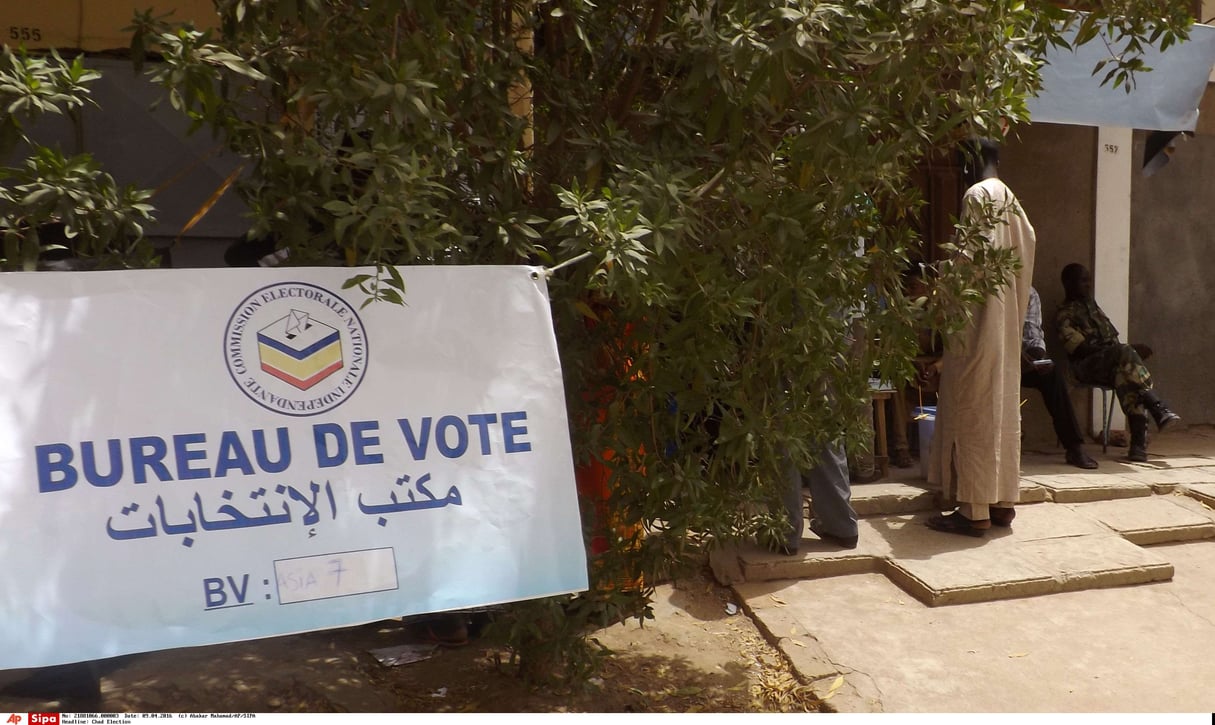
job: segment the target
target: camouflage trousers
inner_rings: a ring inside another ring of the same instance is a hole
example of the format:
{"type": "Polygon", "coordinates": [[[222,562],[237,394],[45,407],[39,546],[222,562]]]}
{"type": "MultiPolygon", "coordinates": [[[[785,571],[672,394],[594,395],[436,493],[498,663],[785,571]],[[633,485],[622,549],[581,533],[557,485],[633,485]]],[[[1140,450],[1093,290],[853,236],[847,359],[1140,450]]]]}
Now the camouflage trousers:
{"type": "Polygon", "coordinates": [[[1117,395],[1122,411],[1128,416],[1146,414],[1141,398],[1143,393],[1152,389],[1151,376],[1139,355],[1130,345],[1119,344],[1106,347],[1083,358],[1070,360],[1071,372],[1076,381],[1082,384],[1112,388],[1117,395]]]}

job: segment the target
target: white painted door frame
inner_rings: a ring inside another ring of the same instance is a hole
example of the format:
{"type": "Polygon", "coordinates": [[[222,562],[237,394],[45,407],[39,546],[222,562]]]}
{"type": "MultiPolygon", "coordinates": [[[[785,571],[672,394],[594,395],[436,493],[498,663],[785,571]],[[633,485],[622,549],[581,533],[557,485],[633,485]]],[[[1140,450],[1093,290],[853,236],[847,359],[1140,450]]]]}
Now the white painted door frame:
{"type": "MultiPolygon", "coordinates": [[[[1133,170],[1133,129],[1100,127],[1097,136],[1097,161],[1095,187],[1093,276],[1095,299],[1125,340],[1129,338],[1129,299],[1131,186],[1133,170]]],[[[1101,431],[1101,397],[1095,390],[1091,402],[1094,433],[1101,431]]],[[[1115,399],[1115,409],[1111,427],[1117,429],[1125,427],[1125,419],[1115,399]]]]}

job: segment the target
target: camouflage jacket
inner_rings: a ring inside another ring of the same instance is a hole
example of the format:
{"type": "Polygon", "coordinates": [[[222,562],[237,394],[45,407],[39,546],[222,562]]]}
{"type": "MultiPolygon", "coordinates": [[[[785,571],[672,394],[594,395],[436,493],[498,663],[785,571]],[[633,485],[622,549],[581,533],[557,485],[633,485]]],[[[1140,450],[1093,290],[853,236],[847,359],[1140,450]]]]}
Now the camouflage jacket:
{"type": "Polygon", "coordinates": [[[1077,357],[1077,349],[1084,343],[1089,343],[1090,349],[1104,347],[1118,343],[1118,331],[1093,299],[1066,301],[1060,305],[1056,314],[1056,328],[1061,341],[1070,357],[1077,357]]]}

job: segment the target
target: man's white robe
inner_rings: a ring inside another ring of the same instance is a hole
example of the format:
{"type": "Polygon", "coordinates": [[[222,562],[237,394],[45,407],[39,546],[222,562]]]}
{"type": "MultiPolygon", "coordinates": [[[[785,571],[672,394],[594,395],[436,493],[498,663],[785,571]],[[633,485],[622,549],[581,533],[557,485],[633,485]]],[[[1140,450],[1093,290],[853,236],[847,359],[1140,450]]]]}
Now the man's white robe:
{"type": "Polygon", "coordinates": [[[995,227],[986,236],[991,247],[1015,249],[1023,264],[1010,283],[976,310],[969,326],[947,344],[942,363],[935,428],[931,445],[928,480],[941,486],[944,498],[981,506],[1018,500],[1020,453],[1020,363],[1022,328],[1032,283],[1036,233],[1012,191],[994,176],[969,187],[963,199],[962,219],[979,218],[982,205],[988,202],[1003,210],[995,227]]]}

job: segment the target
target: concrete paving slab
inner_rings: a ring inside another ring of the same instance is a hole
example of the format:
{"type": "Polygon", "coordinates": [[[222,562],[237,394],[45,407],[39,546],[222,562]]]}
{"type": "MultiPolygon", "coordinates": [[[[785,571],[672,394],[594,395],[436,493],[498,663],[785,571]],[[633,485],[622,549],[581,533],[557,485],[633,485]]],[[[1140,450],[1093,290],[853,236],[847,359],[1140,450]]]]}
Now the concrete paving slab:
{"type": "Polygon", "coordinates": [[[1215,429],[1210,426],[1190,426],[1183,428],[1174,427],[1163,433],[1154,430],[1155,425],[1149,425],[1148,448],[1150,463],[1168,459],[1176,461],[1187,458],[1215,457],[1215,429]]]}
{"type": "Polygon", "coordinates": [[[1019,504],[1025,504],[1045,502],[1049,500],[1049,494],[1046,488],[1035,482],[1026,478],[1022,478],[1019,482],[1019,504]]]}
{"type": "MultiPolygon", "coordinates": [[[[853,507],[859,516],[872,516],[932,510],[939,487],[930,485],[920,473],[920,468],[906,469],[891,469],[886,477],[871,483],[854,483],[852,490],[853,507]]],[[[1065,464],[1041,463],[1035,460],[1022,460],[1023,475],[1038,474],[1065,474],[1079,469],[1065,464]]],[[[1045,489],[1027,478],[1021,477],[1021,504],[1044,502],[1047,498],[1045,489]]]]}
{"type": "Polygon", "coordinates": [[[1198,484],[1184,484],[1179,487],[1179,490],[1188,496],[1208,506],[1215,506],[1215,483],[1202,483],[1198,484]]]}
{"type": "Polygon", "coordinates": [[[1150,485],[1156,490],[1163,486],[1175,487],[1182,484],[1205,483],[1215,483],[1215,467],[1208,466],[1168,469],[1155,469],[1138,471],[1134,473],[1122,474],[1120,477],[1150,485]]]}
{"type": "MultiPolygon", "coordinates": [[[[869,572],[884,573],[916,599],[937,606],[1050,594],[1077,589],[1127,585],[1169,579],[1173,567],[1156,554],[1143,550],[1120,537],[1096,518],[1078,513],[1070,507],[1048,503],[1020,507],[1012,529],[993,528],[984,538],[954,536],[930,530],[924,524],[928,514],[868,517],[859,522],[859,547],[849,551],[817,540],[808,532],[797,556],[783,556],[754,545],[739,545],[730,552],[731,560],[712,564],[721,583],[823,578],[869,572]]],[[[1179,516],[1188,512],[1176,506],[1179,516]]]]}
{"type": "Polygon", "coordinates": [[[1049,499],[1057,503],[1076,503],[1080,502],[1151,495],[1153,491],[1151,485],[1116,474],[1102,473],[1098,468],[1098,472],[1034,475],[1026,476],[1027,481],[1040,485],[1047,490],[1049,499]]]}
{"type": "Polygon", "coordinates": [[[882,482],[853,486],[851,503],[858,516],[866,516],[884,514],[894,514],[927,510],[931,509],[938,489],[929,486],[925,483],[882,482]]]}
{"type": "MultiPolygon", "coordinates": [[[[1100,473],[1108,475],[1118,475],[1137,472],[1140,470],[1135,464],[1127,460],[1125,456],[1125,450],[1119,450],[1116,452],[1111,448],[1109,453],[1105,456],[1100,455],[1099,452],[1093,454],[1094,458],[1098,459],[1100,473]]],[[[1071,472],[1076,472],[1074,468],[1071,472]]]]}
{"type": "Polygon", "coordinates": [[[930,606],[939,606],[1054,593],[1061,590],[1048,569],[1004,551],[997,555],[989,550],[961,549],[939,554],[930,559],[891,561],[887,573],[888,577],[915,598],[930,606]]]}
{"type": "Polygon", "coordinates": [[[1149,461],[1141,463],[1130,464],[1137,467],[1164,470],[1210,466],[1215,465],[1215,458],[1204,455],[1165,455],[1159,451],[1151,450],[1151,443],[1149,443],[1149,461]]]}
{"type": "Polygon", "coordinates": [[[881,565],[882,557],[874,555],[870,548],[859,546],[853,550],[846,550],[834,545],[822,542],[815,538],[804,538],[799,553],[791,556],[775,553],[754,544],[740,544],[737,549],[742,579],[748,581],[759,581],[790,578],[817,578],[875,571],[881,565]]]}
{"type": "MultiPolygon", "coordinates": [[[[1045,504],[1016,507],[1017,515],[1011,528],[1012,536],[1011,541],[1031,541],[1035,540],[1109,533],[1107,529],[1089,517],[1079,515],[1067,505],[1045,504]]],[[[996,536],[1007,535],[1007,530],[996,529],[996,536]]]]}
{"type": "Polygon", "coordinates": [[[894,550],[908,550],[906,529],[914,535],[926,530],[921,523],[927,513],[915,515],[884,516],[863,518],[858,523],[858,545],[856,549],[847,550],[820,540],[807,528],[801,541],[798,554],[790,556],[778,554],[752,543],[742,543],[723,548],[709,557],[716,580],[725,585],[741,581],[765,581],[790,578],[817,578],[882,570],[894,550]]]}
{"type": "MultiPolygon", "coordinates": [[[[939,488],[929,484],[917,474],[913,476],[904,471],[894,471],[891,476],[879,482],[864,484],[857,484],[852,487],[852,502],[854,509],[859,516],[885,515],[932,510],[937,503],[939,488]]],[[[1020,482],[1020,503],[1036,503],[1048,500],[1048,494],[1044,488],[1031,480],[1022,478],[1020,482]]],[[[1072,466],[1062,470],[1076,470],[1072,466]]]]}
{"type": "MultiPolygon", "coordinates": [[[[1112,534],[1047,539],[1025,542],[1015,547],[1015,556],[1023,559],[1030,565],[1050,571],[1057,588],[1036,592],[1044,594],[1166,581],[1174,575],[1174,566],[1158,552],[1140,547],[1122,537],[1112,534]]],[[[972,601],[989,601],[992,597],[981,600],[972,601]]]]}
{"type": "MultiPolygon", "coordinates": [[[[807,529],[801,542],[798,555],[788,556],[773,553],[755,544],[738,544],[715,554],[710,559],[719,582],[726,584],[738,581],[758,581],[802,577],[810,578],[884,570],[882,562],[893,559],[927,559],[963,548],[996,545],[1011,532],[996,528],[984,539],[945,535],[930,530],[923,524],[930,512],[920,512],[916,514],[865,517],[858,522],[859,541],[856,549],[846,550],[820,540],[807,529]]],[[[1077,515],[1065,507],[1045,504],[1018,507],[1020,514],[1013,529],[1020,540],[1103,533],[1109,532],[1091,518],[1077,515]]]]}
{"type": "Polygon", "coordinates": [[[1210,538],[1215,536],[1215,518],[1211,511],[1198,502],[1180,495],[1151,496],[1146,499],[1125,499],[1068,505],[1072,510],[1100,522],[1131,542],[1139,546],[1210,538]]]}
{"type": "MultiPolygon", "coordinates": [[[[1087,469],[1081,469],[1066,463],[1063,457],[1064,453],[1060,453],[1056,456],[1044,457],[1040,455],[1023,455],[1021,463],[1021,476],[1038,475],[1061,475],[1082,472],[1088,473],[1087,469]]],[[[1099,468],[1095,470],[1105,473],[1115,473],[1120,472],[1110,467],[1117,464],[1101,459],[1098,451],[1089,453],[1093,458],[1098,460],[1099,468]]]]}
{"type": "MultiPolygon", "coordinates": [[[[1207,603],[1215,600],[1215,540],[1159,545],[1144,549],[1131,542],[1208,532],[1215,521],[1215,429],[1199,428],[1153,436],[1151,465],[1111,460],[1125,451],[1111,448],[1107,457],[1087,446],[1101,467],[1092,473],[1065,466],[1055,452],[1022,456],[1023,489],[1044,479],[1055,486],[1039,489],[1059,503],[1021,505],[1013,527],[976,540],[933,532],[922,525],[927,512],[868,516],[862,520],[859,550],[845,555],[806,538],[801,565],[868,555],[870,572],[805,580],[737,581],[734,587],[753,614],[821,695],[842,675],[846,679],[829,703],[842,712],[1215,712],[1215,691],[1208,685],[1215,676],[1215,617],[1207,603]],[[911,587],[912,571],[919,573],[921,588],[930,580],[966,586],[1017,589],[1005,582],[1056,588],[1052,595],[971,602],[959,606],[929,607],[895,582],[911,587]],[[1173,578],[1143,586],[1110,586],[1169,577],[1173,578]],[[1080,501],[1101,488],[1119,493],[1080,501]],[[1179,495],[1151,496],[1153,490],[1175,489],[1179,495]],[[1101,476],[1107,483],[1077,480],[1076,476],[1101,476]]],[[[746,553],[734,556],[739,573],[746,553]]]]}
{"type": "Polygon", "coordinates": [[[734,586],[741,599],[764,626],[809,632],[818,646],[812,656],[809,647],[782,645],[800,671],[807,657],[817,658],[812,669],[816,690],[826,691],[839,672],[846,683],[829,702],[841,712],[1209,712],[1215,710],[1215,658],[1215,618],[1207,604],[1215,599],[1215,548],[1210,541],[1153,548],[1175,563],[1174,580],[1152,585],[1068,592],[1051,596],[976,603],[955,607],[929,607],[907,595],[883,575],[874,573],[805,581],[748,582],[734,586]]]}
{"type": "Polygon", "coordinates": [[[807,682],[837,676],[839,667],[832,661],[820,644],[795,617],[782,616],[783,608],[788,608],[788,603],[782,597],[782,590],[794,580],[782,580],[781,585],[770,588],[767,593],[767,597],[757,596],[755,601],[744,602],[751,616],[769,641],[777,645],[789,659],[800,676],[807,682]],[[762,618],[755,617],[755,607],[771,608],[770,616],[762,618]]]}
{"type": "Polygon", "coordinates": [[[919,600],[931,606],[944,606],[1022,597],[1029,597],[1093,588],[1120,586],[1166,580],[1173,575],[1173,567],[1168,561],[1111,533],[1023,541],[1010,536],[999,546],[964,549],[915,560],[901,559],[890,560],[890,578],[919,600]]]}

